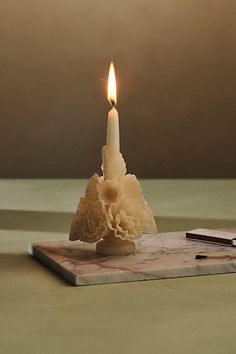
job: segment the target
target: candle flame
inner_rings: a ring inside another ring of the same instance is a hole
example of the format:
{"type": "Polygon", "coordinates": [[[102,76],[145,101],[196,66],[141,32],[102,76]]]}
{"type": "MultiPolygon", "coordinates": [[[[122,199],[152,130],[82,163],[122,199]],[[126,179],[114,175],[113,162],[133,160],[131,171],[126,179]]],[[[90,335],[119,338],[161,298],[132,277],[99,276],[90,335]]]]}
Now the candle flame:
{"type": "Polygon", "coordinates": [[[115,106],[117,102],[116,85],[116,80],[114,66],[113,62],[111,62],[109,71],[108,82],[108,99],[112,106],[115,106]]]}

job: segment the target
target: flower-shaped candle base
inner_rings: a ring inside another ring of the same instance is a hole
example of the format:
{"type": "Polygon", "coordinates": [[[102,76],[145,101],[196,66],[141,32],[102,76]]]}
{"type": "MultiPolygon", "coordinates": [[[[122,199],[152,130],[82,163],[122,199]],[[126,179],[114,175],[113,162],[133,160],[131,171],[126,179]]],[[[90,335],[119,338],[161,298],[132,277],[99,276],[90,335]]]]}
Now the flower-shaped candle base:
{"type": "Polygon", "coordinates": [[[156,226],[152,212],[148,204],[142,195],[142,191],[137,178],[133,175],[126,174],[126,166],[122,156],[119,152],[113,150],[111,151],[104,146],[103,153],[104,176],[100,177],[96,174],[91,177],[86,190],[85,197],[81,198],[78,209],[72,222],[69,240],[81,240],[85,242],[97,242],[97,252],[107,255],[122,255],[134,253],[135,249],[134,239],[140,239],[143,233],[154,233],[157,231],[156,226]]]}
{"type": "Polygon", "coordinates": [[[118,237],[114,236],[114,234],[109,234],[106,238],[101,240],[96,244],[96,248],[97,252],[103,255],[112,256],[118,256],[131,254],[135,252],[135,245],[134,241],[124,240],[118,237]]]}

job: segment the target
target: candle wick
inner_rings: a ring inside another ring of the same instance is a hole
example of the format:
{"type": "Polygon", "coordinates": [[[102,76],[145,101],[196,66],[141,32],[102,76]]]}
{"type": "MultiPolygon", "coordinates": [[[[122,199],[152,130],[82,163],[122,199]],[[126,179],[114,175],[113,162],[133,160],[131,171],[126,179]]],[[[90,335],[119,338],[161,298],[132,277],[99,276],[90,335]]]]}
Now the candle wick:
{"type": "Polygon", "coordinates": [[[111,106],[114,108],[115,108],[116,104],[114,100],[112,99],[110,99],[111,106]]]}

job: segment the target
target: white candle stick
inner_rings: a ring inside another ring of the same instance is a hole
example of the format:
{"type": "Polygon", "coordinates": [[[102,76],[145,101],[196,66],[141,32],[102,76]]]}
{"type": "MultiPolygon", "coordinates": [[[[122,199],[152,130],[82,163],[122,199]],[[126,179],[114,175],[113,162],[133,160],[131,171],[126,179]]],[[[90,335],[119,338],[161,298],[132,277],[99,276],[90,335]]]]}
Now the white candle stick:
{"type": "Polygon", "coordinates": [[[107,140],[106,144],[109,149],[120,151],[120,147],[119,126],[119,119],[118,112],[115,107],[116,103],[117,103],[116,84],[115,72],[113,63],[111,62],[109,71],[108,82],[108,99],[111,104],[114,107],[109,111],[108,115],[107,136],[107,140]]]}
{"type": "Polygon", "coordinates": [[[106,144],[109,149],[114,150],[120,151],[120,146],[119,127],[119,117],[117,109],[113,107],[109,112],[108,115],[107,135],[107,139],[106,144]]]}

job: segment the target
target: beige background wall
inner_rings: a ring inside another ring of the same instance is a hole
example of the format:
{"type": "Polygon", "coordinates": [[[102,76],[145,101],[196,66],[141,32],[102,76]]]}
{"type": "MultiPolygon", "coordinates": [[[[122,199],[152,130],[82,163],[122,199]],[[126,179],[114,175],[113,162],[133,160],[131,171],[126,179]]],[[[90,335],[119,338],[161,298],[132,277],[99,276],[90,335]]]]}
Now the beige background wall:
{"type": "Polygon", "coordinates": [[[99,171],[101,160],[101,148],[105,141],[106,117],[109,106],[106,99],[106,80],[109,62],[113,58],[117,69],[122,151],[126,159],[129,171],[143,177],[236,177],[236,20],[236,0],[224,0],[73,0],[0,0],[0,177],[87,177],[95,171],[99,171]]]}

